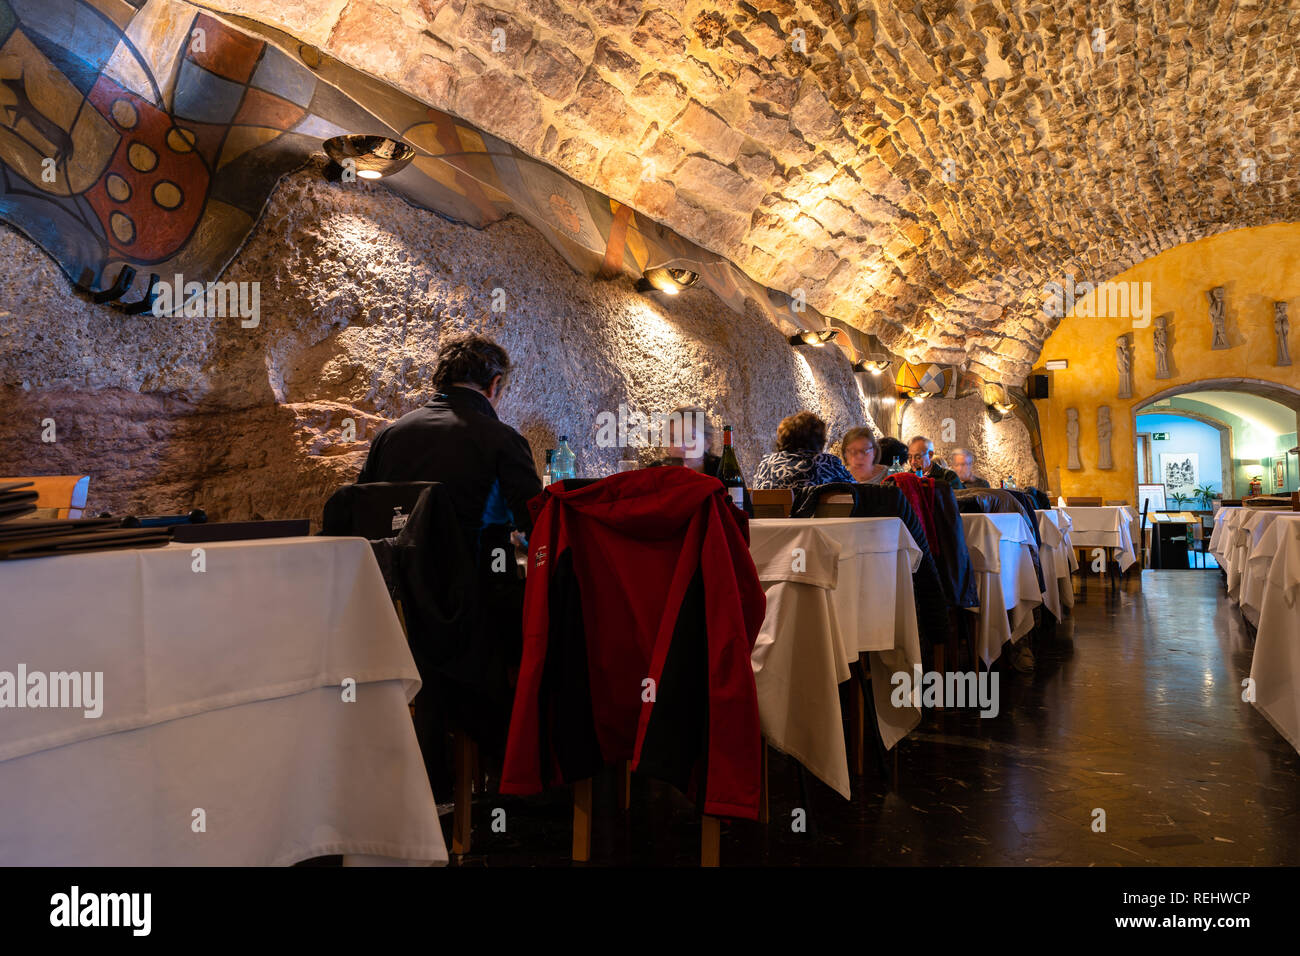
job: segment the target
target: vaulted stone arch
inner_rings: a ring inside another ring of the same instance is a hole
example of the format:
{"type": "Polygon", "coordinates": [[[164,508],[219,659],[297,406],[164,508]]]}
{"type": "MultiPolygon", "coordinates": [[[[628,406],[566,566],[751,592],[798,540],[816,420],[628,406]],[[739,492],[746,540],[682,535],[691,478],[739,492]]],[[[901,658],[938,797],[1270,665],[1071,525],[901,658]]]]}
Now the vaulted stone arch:
{"type": "Polygon", "coordinates": [[[735,262],[758,281],[791,294],[803,289],[811,306],[872,333],[903,356],[960,363],[990,381],[1019,384],[1056,323],[1040,311],[1042,285],[1067,273],[1098,282],[1177,245],[1236,228],[1300,219],[1300,127],[1290,107],[1300,89],[1292,44],[1300,29],[1300,9],[1288,4],[1251,5],[1102,2],[1080,11],[1020,0],[895,5],[887,0],[756,0],[735,4],[706,0],[359,0],[321,5],[268,0],[215,0],[207,6],[271,24],[438,107],[463,117],[735,262]]]}

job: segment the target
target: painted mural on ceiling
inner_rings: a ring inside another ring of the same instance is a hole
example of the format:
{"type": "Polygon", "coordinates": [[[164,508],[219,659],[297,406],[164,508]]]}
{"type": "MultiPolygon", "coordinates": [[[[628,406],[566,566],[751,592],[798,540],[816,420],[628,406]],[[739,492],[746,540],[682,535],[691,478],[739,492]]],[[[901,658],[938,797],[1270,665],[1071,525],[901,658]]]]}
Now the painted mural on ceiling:
{"type": "MultiPolygon", "coordinates": [[[[539,230],[575,270],[590,275],[641,274],[655,267],[685,268],[700,275],[700,283],[738,313],[754,307],[787,332],[838,328],[836,342],[851,359],[888,355],[873,338],[755,282],[727,260],[483,132],[266,25],[241,17],[217,17],[183,0],[0,0],[0,215],[46,250],[78,287],[99,293],[135,272],[131,295],[145,302],[149,275],[206,283],[216,281],[254,228],[279,179],[320,155],[324,140],[350,133],[398,138],[416,149],[413,161],[383,182],[414,204],[478,229],[515,214],[539,230]]],[[[980,380],[952,368],[944,389],[953,396],[981,388],[980,380]]],[[[895,395],[893,383],[887,377],[864,389],[870,402],[895,395]]]]}
{"type": "MultiPolygon", "coordinates": [[[[738,312],[755,306],[780,325],[801,329],[825,328],[826,321],[812,309],[796,311],[789,297],[759,285],[726,261],[502,142],[263,25],[239,18],[220,19],[179,0],[0,0],[0,215],[44,248],[78,286],[92,292],[112,287],[126,265],[140,274],[140,292],[149,273],[206,283],[216,280],[252,231],[278,180],[321,152],[323,140],[349,132],[401,139],[417,150],[413,162],[384,182],[411,202],[480,229],[513,213],[539,229],[575,269],[592,275],[642,272],[665,265],[699,272],[702,283],[738,312]]],[[[861,334],[845,328],[850,353],[861,350],[861,334]]]]}

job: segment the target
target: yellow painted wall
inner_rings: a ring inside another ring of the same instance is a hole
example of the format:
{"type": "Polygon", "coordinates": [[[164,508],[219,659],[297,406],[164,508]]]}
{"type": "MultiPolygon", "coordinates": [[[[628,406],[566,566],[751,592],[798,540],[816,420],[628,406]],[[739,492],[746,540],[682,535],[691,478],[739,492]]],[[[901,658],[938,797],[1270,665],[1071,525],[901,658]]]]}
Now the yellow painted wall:
{"type": "MultiPolygon", "coordinates": [[[[1132,317],[1082,317],[1067,314],[1045,344],[1040,362],[1067,358],[1069,369],[1050,372],[1049,399],[1037,401],[1050,489],[1055,494],[1095,496],[1132,502],[1136,500],[1134,410],[1148,403],[1153,395],[1179,385],[1214,379],[1245,378],[1300,388],[1300,223],[1287,223],[1234,231],[1173,248],[1113,277],[1112,282],[1151,282],[1151,326],[1134,329],[1132,317]],[[1212,351],[1208,289],[1225,286],[1229,350],[1212,351]],[[1171,311],[1171,379],[1155,379],[1154,318],[1171,311]],[[1127,331],[1133,333],[1133,399],[1117,399],[1119,380],[1116,362],[1116,339],[1127,331]],[[1291,367],[1276,367],[1273,302],[1289,301],[1291,367]],[[1111,406],[1113,471],[1098,470],[1097,410],[1100,405],[1111,406]],[[1066,408],[1079,409],[1081,471],[1067,471],[1066,408]]],[[[1106,277],[1075,275],[1075,281],[1099,281],[1106,277]]],[[[1088,311],[1080,299],[1074,312],[1088,311]]]]}

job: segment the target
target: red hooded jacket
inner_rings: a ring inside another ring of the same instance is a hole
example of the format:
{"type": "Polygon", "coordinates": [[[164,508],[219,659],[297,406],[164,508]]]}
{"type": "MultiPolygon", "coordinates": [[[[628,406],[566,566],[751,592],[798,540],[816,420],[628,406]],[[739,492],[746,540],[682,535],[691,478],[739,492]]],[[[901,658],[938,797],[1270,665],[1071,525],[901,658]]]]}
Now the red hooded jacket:
{"type": "Polygon", "coordinates": [[[613,761],[631,759],[635,770],[672,782],[685,792],[696,791],[707,814],[755,819],[760,786],[761,734],[750,654],[765,613],[765,597],[748,549],[748,523],[717,480],[677,466],[619,474],[593,483],[559,482],[529,502],[534,516],[524,611],[523,651],[500,790],[511,794],[533,793],[554,782],[581,780],[613,761]]]}

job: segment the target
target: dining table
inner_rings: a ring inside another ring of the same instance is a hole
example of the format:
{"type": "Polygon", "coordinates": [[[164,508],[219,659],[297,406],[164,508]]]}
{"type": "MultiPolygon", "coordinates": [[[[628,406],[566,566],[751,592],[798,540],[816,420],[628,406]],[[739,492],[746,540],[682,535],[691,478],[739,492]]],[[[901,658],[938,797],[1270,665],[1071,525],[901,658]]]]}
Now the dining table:
{"type": "Polygon", "coordinates": [[[1075,598],[1072,574],[1078,567],[1072,536],[1071,519],[1062,508],[1038,509],[1035,514],[1038,525],[1041,542],[1039,552],[1044,581],[1043,605],[1058,621],[1064,620],[1066,612],[1074,606],[1075,598]]]}
{"type": "Polygon", "coordinates": [[[0,590],[5,596],[0,672],[26,675],[26,705],[0,710],[0,866],[221,866],[288,865],[319,857],[341,857],[344,864],[444,865],[449,857],[408,706],[421,686],[419,675],[372,549],[365,539],[320,536],[191,544],[0,562],[0,590]]]}
{"type": "Polygon", "coordinates": [[[976,583],[979,605],[976,612],[975,644],[979,658],[989,668],[999,657],[1004,644],[1021,640],[1034,626],[1034,608],[1044,604],[1044,597],[1034,565],[1033,552],[1038,544],[1026,519],[1021,513],[967,513],[960,515],[976,583]]]}
{"type": "Polygon", "coordinates": [[[923,553],[898,517],[847,518],[755,519],[749,522],[750,552],[767,597],[766,615],[752,655],[763,736],[775,749],[788,754],[847,799],[851,790],[838,686],[850,677],[849,665],[866,656],[880,738],[886,749],[892,748],[920,722],[920,706],[909,698],[894,706],[896,675],[911,677],[922,662],[911,573],[919,567],[923,553]]]}
{"type": "Polygon", "coordinates": [[[1253,705],[1296,750],[1300,753],[1300,513],[1272,511],[1274,516],[1253,546],[1247,561],[1248,570],[1242,592],[1257,609],[1257,626],[1250,674],[1254,693],[1253,705]]]}
{"type": "Polygon", "coordinates": [[[1088,550],[1101,549],[1104,563],[1102,569],[1107,570],[1112,562],[1117,565],[1119,572],[1125,572],[1137,561],[1137,555],[1133,538],[1134,514],[1127,506],[1066,506],[1059,509],[1067,514],[1071,522],[1071,536],[1074,547],[1088,550]]]}

